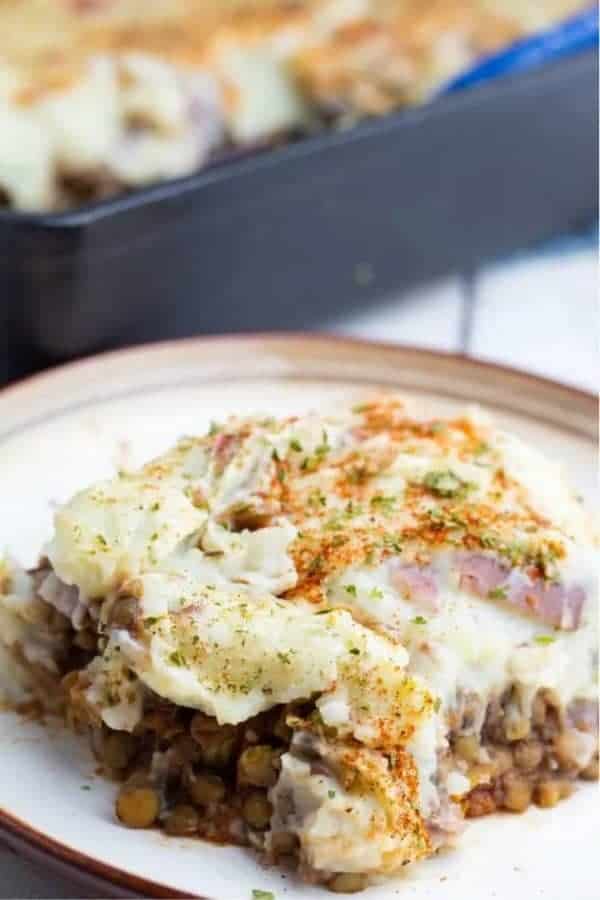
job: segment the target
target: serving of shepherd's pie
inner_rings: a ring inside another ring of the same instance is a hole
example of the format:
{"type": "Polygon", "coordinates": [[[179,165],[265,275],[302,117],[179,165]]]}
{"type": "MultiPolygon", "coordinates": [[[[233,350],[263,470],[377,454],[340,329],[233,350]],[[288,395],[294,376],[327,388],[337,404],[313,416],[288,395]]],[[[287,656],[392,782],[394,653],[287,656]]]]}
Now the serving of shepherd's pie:
{"type": "Polygon", "coordinates": [[[7,558],[0,582],[0,635],[38,708],[63,715],[71,726],[86,733],[104,770],[120,782],[115,813],[124,825],[250,846],[267,862],[295,867],[304,878],[339,892],[358,890],[455,841],[467,819],[502,810],[522,812],[532,803],[549,808],[571,793],[578,780],[598,777],[597,615],[597,541],[580,503],[564,482],[559,468],[478,411],[452,418],[417,418],[397,397],[386,394],[332,416],[231,418],[213,425],[205,436],[184,438],[164,456],[79,492],[55,513],[54,532],[36,569],[25,572],[7,558]]]}

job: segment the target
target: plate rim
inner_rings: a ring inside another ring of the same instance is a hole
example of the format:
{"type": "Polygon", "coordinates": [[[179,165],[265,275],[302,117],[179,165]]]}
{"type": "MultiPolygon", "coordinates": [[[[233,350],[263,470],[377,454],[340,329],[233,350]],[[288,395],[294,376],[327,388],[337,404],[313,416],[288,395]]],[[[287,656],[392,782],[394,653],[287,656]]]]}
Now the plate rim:
{"type": "Polygon", "coordinates": [[[170,349],[199,347],[220,344],[270,345],[274,347],[280,344],[313,345],[331,343],[334,347],[353,346],[367,350],[381,349],[387,353],[407,354],[418,358],[443,360],[487,371],[496,371],[498,375],[518,379],[532,386],[536,385],[549,391],[560,391],[565,397],[570,396],[593,412],[597,409],[598,396],[589,390],[514,366],[456,351],[425,347],[410,343],[362,338],[323,331],[295,331],[277,330],[236,333],[222,333],[129,344],[119,348],[100,351],[75,360],[67,361],[0,386],[0,405],[7,398],[12,398],[22,392],[37,388],[68,375],[76,376],[77,372],[86,372],[99,365],[103,366],[126,361],[144,353],[161,355],[170,349]]]}
{"type": "MultiPolygon", "coordinates": [[[[57,384],[65,375],[72,377],[114,364],[132,362],[141,355],[159,356],[179,348],[192,349],[221,344],[244,345],[249,348],[294,346],[298,349],[319,346],[362,348],[365,352],[383,350],[393,356],[396,352],[400,360],[408,355],[422,361],[437,360],[495,373],[501,378],[510,378],[561,396],[563,400],[573,399],[592,416],[597,415],[597,397],[590,391],[499,363],[475,358],[466,354],[419,347],[409,344],[364,339],[321,332],[275,332],[206,335],[127,346],[94,354],[78,360],[63,363],[47,371],[30,375],[0,388],[0,410],[6,399],[11,400],[32,391],[36,394],[57,384]]],[[[183,892],[158,881],[146,879],[84,853],[36,829],[0,806],[0,837],[3,843],[30,860],[43,863],[65,876],[94,887],[109,887],[115,896],[140,896],[177,898],[192,897],[202,899],[202,895],[183,892]]],[[[589,440],[591,434],[564,424],[562,429],[589,440]]]]}

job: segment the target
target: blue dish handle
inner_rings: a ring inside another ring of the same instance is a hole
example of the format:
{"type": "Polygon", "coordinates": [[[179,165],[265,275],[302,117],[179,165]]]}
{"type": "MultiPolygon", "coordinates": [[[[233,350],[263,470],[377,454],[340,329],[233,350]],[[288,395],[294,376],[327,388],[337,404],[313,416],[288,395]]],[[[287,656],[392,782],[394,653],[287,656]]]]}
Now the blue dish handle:
{"type": "Polygon", "coordinates": [[[557,26],[535,35],[516,42],[506,49],[483,58],[476,65],[444,85],[438,96],[464,89],[504,75],[525,71],[555,60],[598,46],[599,30],[599,17],[597,8],[593,8],[571,18],[557,26]]]}

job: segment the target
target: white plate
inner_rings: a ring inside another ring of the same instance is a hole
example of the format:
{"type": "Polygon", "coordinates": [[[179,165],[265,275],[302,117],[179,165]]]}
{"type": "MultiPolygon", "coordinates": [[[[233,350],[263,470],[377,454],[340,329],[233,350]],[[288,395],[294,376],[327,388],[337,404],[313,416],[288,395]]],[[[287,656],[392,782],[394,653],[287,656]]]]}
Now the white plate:
{"type": "MultiPolygon", "coordinates": [[[[585,394],[522,374],[460,358],[394,347],[325,338],[254,337],[186,341],[119,353],[68,366],[0,393],[0,476],[2,487],[1,545],[30,565],[50,531],[53,506],[90,481],[110,474],[116,466],[135,464],[167,447],[179,435],[199,431],[228,412],[280,412],[330,408],[382,385],[397,387],[436,411],[447,412],[477,401],[492,410],[503,423],[565,462],[573,481],[589,498],[595,487],[596,429],[594,400],[585,394]]],[[[94,764],[84,743],[56,727],[40,727],[5,712],[0,717],[0,835],[19,850],[77,875],[113,894],[127,892],[160,896],[199,895],[220,900],[250,898],[253,887],[273,891],[278,900],[329,896],[322,889],[300,885],[293,877],[262,868],[248,851],[122,829],[113,816],[114,786],[94,775],[94,764]]],[[[400,878],[363,893],[368,900],[391,898],[462,900],[560,900],[598,900],[597,837],[600,832],[600,813],[596,786],[583,786],[574,797],[553,811],[529,810],[524,816],[497,816],[470,824],[459,848],[410,869],[400,878]]]]}

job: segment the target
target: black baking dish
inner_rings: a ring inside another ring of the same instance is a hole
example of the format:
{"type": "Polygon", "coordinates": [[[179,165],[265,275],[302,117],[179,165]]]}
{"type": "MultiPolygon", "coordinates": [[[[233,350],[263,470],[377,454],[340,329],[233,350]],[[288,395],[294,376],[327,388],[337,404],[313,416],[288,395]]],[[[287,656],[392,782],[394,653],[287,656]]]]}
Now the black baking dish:
{"type": "Polygon", "coordinates": [[[363,306],[379,296],[452,270],[466,270],[477,262],[593,220],[598,213],[597,51],[588,51],[524,75],[510,77],[342,132],[329,133],[210,168],[195,175],[63,214],[0,214],[0,297],[9,340],[57,358],[112,344],[201,332],[306,326],[346,309],[363,306]]]}

